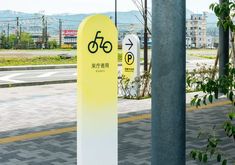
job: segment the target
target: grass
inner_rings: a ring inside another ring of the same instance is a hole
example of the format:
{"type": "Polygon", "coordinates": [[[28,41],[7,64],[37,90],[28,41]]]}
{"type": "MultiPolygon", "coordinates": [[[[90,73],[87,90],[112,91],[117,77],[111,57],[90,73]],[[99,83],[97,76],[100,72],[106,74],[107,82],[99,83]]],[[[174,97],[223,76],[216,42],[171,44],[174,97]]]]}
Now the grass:
{"type": "MultiPolygon", "coordinates": [[[[0,51],[4,51],[4,53],[0,58],[0,66],[11,66],[30,65],[44,65],[63,64],[76,64],[76,57],[74,57],[70,59],[62,59],[58,56],[52,56],[54,55],[53,53],[57,54],[58,52],[63,51],[75,51],[77,50],[63,49],[43,50],[16,50],[19,51],[23,54],[18,55],[14,55],[8,54],[5,56],[5,52],[9,51],[8,50],[0,49],[0,51]],[[33,52],[35,51],[49,51],[54,52],[50,55],[42,56],[32,56],[30,57],[24,56],[24,52],[33,52]]],[[[209,52],[214,51],[216,54],[216,50],[201,49],[195,50],[188,50],[190,55],[197,57],[208,59],[215,59],[215,56],[211,55],[202,55],[196,53],[201,51],[205,52],[209,52]]],[[[122,61],[122,51],[120,48],[118,51],[118,62],[121,63],[122,61]]],[[[140,61],[143,62],[143,58],[141,58],[140,61]]],[[[143,53],[143,49],[141,49],[142,54],[143,53]]]]}
{"type": "Polygon", "coordinates": [[[216,59],[216,56],[210,56],[204,55],[190,54],[192,56],[206,59],[216,59]]]}
{"type": "MultiPolygon", "coordinates": [[[[0,60],[0,66],[14,66],[31,65],[46,65],[63,64],[76,64],[77,62],[77,58],[75,57],[73,57],[69,59],[62,58],[58,56],[40,56],[36,57],[1,57],[0,60]]],[[[118,62],[122,62],[122,55],[120,52],[118,55],[118,62]]]]}
{"type": "Polygon", "coordinates": [[[30,65],[45,65],[62,64],[76,64],[77,62],[77,58],[75,57],[73,57],[69,59],[64,59],[58,56],[42,56],[38,57],[30,57],[32,58],[26,57],[19,57],[21,58],[13,57],[6,57],[0,58],[0,66],[13,66],[30,65]]]}

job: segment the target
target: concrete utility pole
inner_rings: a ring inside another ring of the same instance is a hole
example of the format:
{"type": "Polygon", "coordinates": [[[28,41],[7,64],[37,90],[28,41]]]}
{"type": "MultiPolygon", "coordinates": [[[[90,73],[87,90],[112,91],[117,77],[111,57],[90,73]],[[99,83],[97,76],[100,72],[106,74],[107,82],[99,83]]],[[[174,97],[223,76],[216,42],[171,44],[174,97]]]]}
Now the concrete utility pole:
{"type": "Polygon", "coordinates": [[[18,49],[19,41],[19,17],[17,17],[16,20],[16,28],[17,26],[16,33],[16,46],[18,49]]]}
{"type": "Polygon", "coordinates": [[[152,165],[185,165],[185,67],[186,63],[185,50],[185,0],[152,0],[152,38],[153,42],[152,53],[152,60],[153,64],[152,71],[152,165]]]}
{"type": "Polygon", "coordinates": [[[45,47],[47,50],[48,46],[48,29],[47,18],[45,21],[45,47]]]}
{"type": "Polygon", "coordinates": [[[9,35],[10,27],[8,22],[7,29],[7,43],[9,47],[9,35]]]}
{"type": "Polygon", "coordinates": [[[62,45],[62,21],[63,20],[59,19],[59,45],[60,49],[62,45]]]}
{"type": "Polygon", "coordinates": [[[20,26],[19,35],[19,40],[21,40],[22,28],[21,24],[20,26]]]}
{"type": "Polygon", "coordinates": [[[148,33],[147,28],[148,24],[147,23],[148,19],[146,18],[148,18],[147,13],[148,13],[147,4],[147,0],[145,0],[144,15],[144,71],[147,72],[148,70],[148,33]]]}
{"type": "Polygon", "coordinates": [[[44,50],[45,46],[45,17],[43,14],[42,19],[42,47],[44,50]]]}
{"type": "MultiPolygon", "coordinates": [[[[219,53],[220,51],[219,56],[219,77],[221,77],[229,74],[228,73],[227,65],[229,62],[229,29],[225,30],[224,29],[224,28],[220,26],[219,29],[219,53]]],[[[222,4],[223,2],[227,2],[229,0],[219,0],[219,3],[222,4]]],[[[226,17],[229,15],[225,15],[222,17],[226,17]]]]}

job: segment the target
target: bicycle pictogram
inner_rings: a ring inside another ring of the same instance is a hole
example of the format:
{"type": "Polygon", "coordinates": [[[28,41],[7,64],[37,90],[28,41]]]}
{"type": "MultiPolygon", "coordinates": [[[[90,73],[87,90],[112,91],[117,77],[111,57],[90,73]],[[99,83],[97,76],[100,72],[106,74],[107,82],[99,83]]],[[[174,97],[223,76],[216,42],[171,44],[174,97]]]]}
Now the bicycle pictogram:
{"type": "Polygon", "coordinates": [[[88,47],[88,49],[90,53],[96,53],[98,50],[98,48],[102,48],[105,53],[110,53],[112,50],[112,43],[109,41],[104,41],[104,37],[98,35],[102,32],[101,31],[97,31],[95,37],[93,41],[89,42],[88,47]],[[100,45],[98,45],[97,40],[101,40],[100,43],[100,45]]]}

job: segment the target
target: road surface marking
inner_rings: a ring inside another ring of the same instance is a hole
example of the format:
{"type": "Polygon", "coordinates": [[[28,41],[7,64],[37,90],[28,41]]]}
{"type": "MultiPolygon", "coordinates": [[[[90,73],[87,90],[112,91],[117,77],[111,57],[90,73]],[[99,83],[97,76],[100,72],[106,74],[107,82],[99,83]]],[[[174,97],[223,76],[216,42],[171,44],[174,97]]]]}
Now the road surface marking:
{"type": "Polygon", "coordinates": [[[77,73],[74,73],[71,75],[76,76],[77,76],[77,73]]]}
{"type": "Polygon", "coordinates": [[[69,127],[67,128],[62,128],[51,130],[38,132],[26,134],[15,136],[5,138],[1,138],[0,140],[0,144],[4,144],[14,142],[27,140],[32,139],[48,136],[56,135],[65,133],[69,132],[73,132],[76,131],[76,127],[69,127]]]}
{"type": "Polygon", "coordinates": [[[151,118],[151,114],[140,114],[142,115],[137,115],[129,117],[124,118],[120,118],[118,119],[118,123],[121,124],[125,123],[132,122],[140,120],[149,119],[151,118]]]}
{"type": "MultiPolygon", "coordinates": [[[[73,127],[69,127],[56,129],[45,131],[38,132],[25,134],[21,135],[13,136],[12,137],[0,138],[0,144],[4,144],[9,143],[21,141],[34,139],[43,137],[48,136],[56,135],[65,133],[72,132],[76,131],[77,127],[75,126],[73,127]]],[[[121,124],[136,121],[145,119],[149,119],[151,115],[149,114],[141,114],[143,115],[138,115],[125,118],[120,118],[118,119],[118,123],[121,124]]]]}
{"type": "Polygon", "coordinates": [[[12,79],[12,78],[25,74],[23,73],[14,73],[16,74],[11,74],[6,76],[0,77],[0,80],[3,81],[11,82],[16,83],[22,83],[25,81],[17,80],[12,79]]]}
{"type": "Polygon", "coordinates": [[[42,78],[49,77],[59,72],[48,72],[43,74],[42,74],[36,77],[42,78]]]}
{"type": "Polygon", "coordinates": [[[207,103],[209,104],[207,105],[203,105],[199,107],[198,108],[194,107],[187,108],[187,112],[192,112],[193,111],[207,109],[212,108],[217,106],[221,106],[231,104],[231,101],[225,100],[227,101],[222,101],[216,102],[212,104],[207,103]]]}
{"type": "MultiPolygon", "coordinates": [[[[77,127],[75,126],[71,127],[61,128],[51,130],[38,132],[25,134],[21,135],[14,136],[10,137],[0,138],[0,144],[4,144],[21,141],[30,140],[43,137],[57,135],[65,133],[74,132],[77,130],[77,127]]],[[[118,123],[120,124],[137,121],[147,119],[151,119],[151,115],[149,112],[148,114],[144,114],[132,116],[124,118],[120,118],[118,119],[118,123]]],[[[192,112],[192,111],[205,109],[212,108],[217,106],[221,106],[230,104],[230,101],[220,101],[206,106],[202,106],[198,108],[194,107],[187,108],[186,112],[192,112]]]]}

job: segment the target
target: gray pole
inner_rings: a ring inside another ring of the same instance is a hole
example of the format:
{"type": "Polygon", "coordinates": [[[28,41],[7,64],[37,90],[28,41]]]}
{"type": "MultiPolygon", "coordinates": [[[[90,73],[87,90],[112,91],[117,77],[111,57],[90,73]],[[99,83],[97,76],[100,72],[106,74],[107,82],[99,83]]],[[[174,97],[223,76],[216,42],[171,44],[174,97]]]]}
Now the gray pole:
{"type": "Polygon", "coordinates": [[[9,36],[10,26],[8,22],[7,31],[7,42],[9,48],[9,36]]]}
{"type": "MultiPolygon", "coordinates": [[[[228,74],[227,65],[229,62],[229,29],[225,30],[224,29],[224,28],[220,26],[219,29],[219,53],[220,51],[219,58],[219,77],[221,77],[228,74]]],[[[229,1],[227,0],[219,0],[220,4],[224,2],[229,1]]],[[[228,15],[224,15],[225,18],[228,15]]]]}
{"type": "Polygon", "coordinates": [[[186,63],[185,50],[185,0],[152,0],[152,38],[153,42],[152,53],[152,60],[153,64],[152,71],[152,165],[185,165],[185,67],[186,63]]]}
{"type": "Polygon", "coordinates": [[[47,50],[48,46],[48,29],[47,18],[45,21],[45,47],[47,50]]]}
{"type": "Polygon", "coordinates": [[[62,21],[63,20],[59,19],[59,46],[61,49],[62,41],[62,21]]]}
{"type": "Polygon", "coordinates": [[[17,28],[16,33],[16,47],[18,50],[19,42],[19,17],[17,17],[16,20],[16,24],[17,28]]]}
{"type": "Polygon", "coordinates": [[[20,26],[19,35],[19,40],[21,40],[22,28],[21,24],[20,26]]]}
{"type": "Polygon", "coordinates": [[[115,25],[117,28],[117,0],[115,0],[115,25]]]}
{"type": "Polygon", "coordinates": [[[45,44],[45,17],[43,14],[42,19],[42,47],[44,50],[45,44]]]}
{"type": "Polygon", "coordinates": [[[148,40],[148,35],[147,28],[148,24],[147,23],[148,19],[146,18],[148,18],[147,13],[148,9],[147,8],[147,0],[145,0],[144,15],[144,71],[147,72],[148,70],[148,42],[147,44],[148,40]]]}

